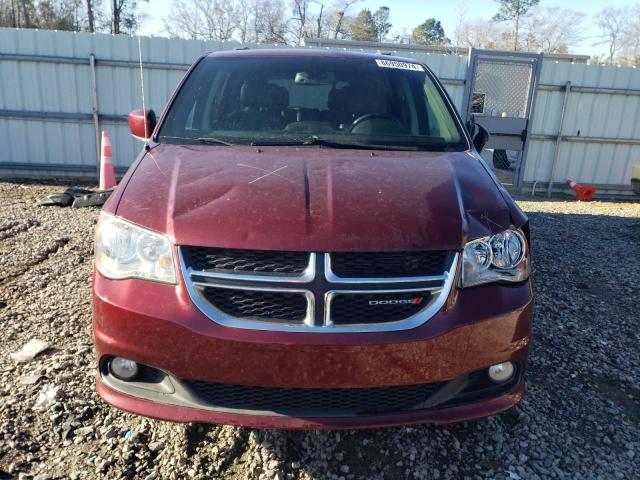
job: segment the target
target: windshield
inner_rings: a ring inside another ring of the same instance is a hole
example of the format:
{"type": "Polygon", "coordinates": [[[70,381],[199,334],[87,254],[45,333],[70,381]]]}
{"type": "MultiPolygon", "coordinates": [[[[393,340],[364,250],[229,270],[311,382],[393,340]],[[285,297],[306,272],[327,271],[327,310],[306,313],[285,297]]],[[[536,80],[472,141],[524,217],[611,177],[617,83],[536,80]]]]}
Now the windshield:
{"type": "Polygon", "coordinates": [[[267,145],[315,144],[348,148],[374,148],[420,150],[465,150],[467,146],[459,127],[438,88],[420,65],[372,58],[354,58],[246,56],[233,58],[206,58],[198,64],[178,93],[159,132],[158,141],[166,143],[191,143],[267,145]]]}

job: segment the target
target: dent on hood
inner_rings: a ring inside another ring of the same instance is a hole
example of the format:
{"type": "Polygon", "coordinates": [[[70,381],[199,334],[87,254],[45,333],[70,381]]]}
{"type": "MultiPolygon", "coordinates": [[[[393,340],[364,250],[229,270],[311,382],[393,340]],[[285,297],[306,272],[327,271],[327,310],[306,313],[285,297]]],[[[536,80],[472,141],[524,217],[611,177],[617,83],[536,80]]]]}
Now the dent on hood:
{"type": "Polygon", "coordinates": [[[472,161],[465,157],[452,159],[451,164],[458,194],[458,198],[461,206],[461,214],[464,220],[466,231],[463,231],[465,242],[475,238],[486,237],[507,229],[512,225],[512,217],[510,207],[501,193],[499,188],[492,188],[494,182],[485,169],[475,157],[471,155],[472,161]]]}
{"type": "Polygon", "coordinates": [[[528,217],[515,201],[513,199],[496,176],[490,167],[479,154],[474,154],[473,157],[478,161],[485,171],[493,181],[496,186],[509,210],[511,219],[511,225],[520,228],[528,222],[528,217]]]}

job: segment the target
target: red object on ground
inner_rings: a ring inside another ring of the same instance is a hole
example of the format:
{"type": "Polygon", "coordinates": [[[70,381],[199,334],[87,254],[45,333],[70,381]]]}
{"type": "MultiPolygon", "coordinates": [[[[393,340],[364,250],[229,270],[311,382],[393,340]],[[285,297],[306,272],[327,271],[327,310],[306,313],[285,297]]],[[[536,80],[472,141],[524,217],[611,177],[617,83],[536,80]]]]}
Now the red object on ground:
{"type": "Polygon", "coordinates": [[[111,148],[111,144],[109,139],[109,135],[107,131],[102,131],[101,151],[100,174],[99,186],[100,190],[106,190],[116,186],[115,172],[112,160],[111,148]]]}
{"type": "Polygon", "coordinates": [[[578,184],[570,179],[568,179],[567,183],[576,193],[576,201],[590,201],[593,197],[596,192],[596,188],[592,185],[582,185],[578,184]]]}

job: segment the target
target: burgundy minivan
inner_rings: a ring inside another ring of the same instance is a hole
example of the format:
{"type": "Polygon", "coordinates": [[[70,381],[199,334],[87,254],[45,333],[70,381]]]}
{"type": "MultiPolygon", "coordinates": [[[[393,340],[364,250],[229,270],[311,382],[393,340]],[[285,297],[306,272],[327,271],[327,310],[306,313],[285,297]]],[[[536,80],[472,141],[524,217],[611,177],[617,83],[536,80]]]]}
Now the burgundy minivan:
{"type": "Polygon", "coordinates": [[[131,134],[147,140],[144,148],[101,213],[96,236],[93,299],[98,391],[104,400],[123,410],[161,419],[286,428],[348,428],[464,421],[502,412],[521,400],[531,332],[532,304],[528,221],[478,155],[488,136],[480,128],[472,140],[440,82],[426,66],[410,59],[328,51],[292,49],[220,52],[201,57],[187,73],[157,122],[152,110],[130,114],[131,134]]]}

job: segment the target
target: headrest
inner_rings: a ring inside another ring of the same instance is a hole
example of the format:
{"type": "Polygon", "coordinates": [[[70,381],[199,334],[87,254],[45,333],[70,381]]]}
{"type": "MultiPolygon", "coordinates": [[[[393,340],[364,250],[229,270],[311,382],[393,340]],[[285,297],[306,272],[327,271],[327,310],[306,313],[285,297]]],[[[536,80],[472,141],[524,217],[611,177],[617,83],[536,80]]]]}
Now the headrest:
{"type": "Polygon", "coordinates": [[[241,88],[240,95],[240,99],[242,107],[254,109],[267,110],[282,110],[287,108],[289,104],[289,94],[286,88],[267,82],[255,80],[245,81],[241,88]]]}
{"type": "Polygon", "coordinates": [[[269,105],[270,101],[267,91],[267,83],[262,81],[245,81],[240,90],[240,102],[243,107],[255,108],[255,109],[267,107],[269,105]]]}
{"type": "Polygon", "coordinates": [[[269,108],[279,111],[286,110],[289,106],[289,91],[284,87],[280,86],[270,83],[267,84],[268,89],[267,90],[270,102],[269,103],[269,108]]]}

